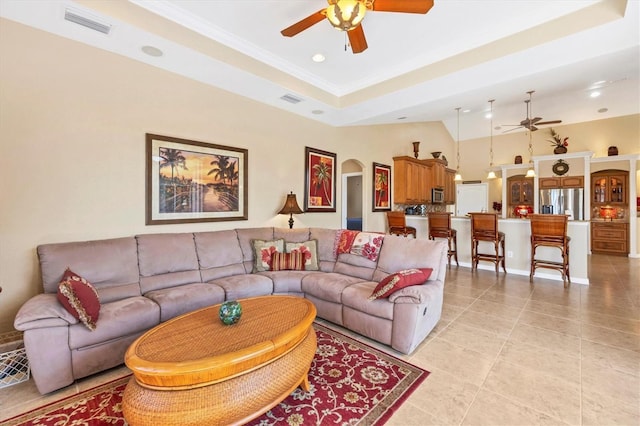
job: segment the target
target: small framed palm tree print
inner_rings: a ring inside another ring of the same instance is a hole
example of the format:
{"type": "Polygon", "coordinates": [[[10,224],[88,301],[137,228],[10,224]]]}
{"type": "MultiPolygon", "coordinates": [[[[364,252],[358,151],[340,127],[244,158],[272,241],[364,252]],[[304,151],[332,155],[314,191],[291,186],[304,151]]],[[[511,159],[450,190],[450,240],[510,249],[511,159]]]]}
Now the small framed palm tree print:
{"type": "Polygon", "coordinates": [[[146,225],[243,220],[248,220],[248,149],[239,148],[146,133],[146,225]]]}
{"type": "Polygon", "coordinates": [[[335,198],[336,190],[335,184],[336,180],[336,154],[308,147],[305,147],[305,187],[304,206],[305,212],[336,212],[335,198]]]}
{"type": "Polygon", "coordinates": [[[372,212],[387,211],[391,211],[391,168],[390,166],[374,162],[373,165],[373,180],[372,185],[373,189],[372,200],[372,212]]]}

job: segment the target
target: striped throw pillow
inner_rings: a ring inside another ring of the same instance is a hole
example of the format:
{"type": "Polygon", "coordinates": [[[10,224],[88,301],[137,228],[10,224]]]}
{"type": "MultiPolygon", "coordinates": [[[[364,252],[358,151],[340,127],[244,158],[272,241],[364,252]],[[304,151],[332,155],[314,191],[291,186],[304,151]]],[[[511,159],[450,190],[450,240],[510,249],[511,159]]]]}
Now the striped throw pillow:
{"type": "Polygon", "coordinates": [[[291,253],[284,253],[275,251],[271,257],[271,271],[292,270],[305,270],[305,263],[304,254],[299,251],[295,251],[291,253]]]}

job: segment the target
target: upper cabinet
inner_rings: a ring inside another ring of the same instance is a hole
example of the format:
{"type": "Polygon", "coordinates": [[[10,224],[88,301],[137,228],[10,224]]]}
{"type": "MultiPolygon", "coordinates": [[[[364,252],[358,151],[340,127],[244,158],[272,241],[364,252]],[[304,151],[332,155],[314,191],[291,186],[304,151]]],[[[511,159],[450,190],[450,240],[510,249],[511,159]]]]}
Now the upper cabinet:
{"type": "Polygon", "coordinates": [[[533,206],[534,200],[534,185],[533,178],[528,178],[523,175],[518,175],[507,178],[508,202],[509,206],[524,205],[533,206]]]}
{"type": "Polygon", "coordinates": [[[444,189],[446,184],[446,166],[444,160],[436,159],[430,159],[426,160],[421,160],[430,167],[431,172],[432,176],[432,187],[437,188],[444,189]]]}
{"type": "Polygon", "coordinates": [[[539,178],[539,188],[542,189],[565,188],[582,188],[584,185],[584,176],[565,176],[563,177],[557,177],[539,178]]]}
{"type": "Polygon", "coordinates": [[[425,204],[431,202],[431,172],[429,167],[419,160],[414,159],[410,157],[394,157],[394,178],[393,182],[394,192],[394,202],[398,204],[425,204]]]}
{"type": "Polygon", "coordinates": [[[456,193],[455,178],[456,170],[446,168],[445,172],[444,201],[446,205],[451,205],[455,204],[456,200],[456,193]]]}
{"type": "Polygon", "coordinates": [[[591,198],[594,205],[612,204],[619,205],[627,205],[627,192],[628,172],[621,170],[605,170],[597,172],[591,174],[591,198]]]}

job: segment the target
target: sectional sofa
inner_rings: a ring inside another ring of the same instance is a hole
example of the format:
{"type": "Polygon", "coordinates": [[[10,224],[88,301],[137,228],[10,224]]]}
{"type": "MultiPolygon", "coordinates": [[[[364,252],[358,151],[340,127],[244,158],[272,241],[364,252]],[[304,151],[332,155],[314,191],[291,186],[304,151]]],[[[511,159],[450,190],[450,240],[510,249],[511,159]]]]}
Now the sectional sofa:
{"type": "Polygon", "coordinates": [[[441,315],[447,256],[447,248],[444,242],[385,235],[376,262],[360,255],[335,251],[341,230],[316,228],[288,229],[265,227],[210,232],[149,234],[122,238],[41,245],[37,249],[44,291],[27,301],[18,312],[13,326],[24,333],[24,341],[33,377],[39,391],[44,394],[71,384],[75,380],[122,364],[125,351],[132,342],[146,331],[164,321],[190,311],[226,301],[264,295],[283,294],[305,297],[314,302],[319,317],[385,344],[402,353],[411,353],[433,329],[441,315]],[[283,239],[287,242],[317,241],[318,271],[294,270],[253,272],[255,268],[253,241],[283,239]],[[99,297],[100,311],[95,330],[91,331],[66,310],[57,298],[58,285],[67,267],[94,285],[99,297]],[[388,275],[409,268],[432,268],[433,272],[425,283],[404,288],[383,299],[368,300],[376,285],[388,275]]]}

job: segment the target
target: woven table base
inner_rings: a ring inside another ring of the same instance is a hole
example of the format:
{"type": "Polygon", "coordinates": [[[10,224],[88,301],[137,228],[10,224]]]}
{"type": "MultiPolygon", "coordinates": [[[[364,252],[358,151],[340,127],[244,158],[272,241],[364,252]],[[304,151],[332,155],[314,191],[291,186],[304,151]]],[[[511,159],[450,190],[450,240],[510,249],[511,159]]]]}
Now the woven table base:
{"type": "Polygon", "coordinates": [[[279,358],[264,366],[237,377],[208,386],[184,390],[154,390],[140,386],[133,376],[126,388],[123,397],[123,412],[125,418],[131,426],[141,425],[162,426],[243,424],[267,411],[284,399],[301,384],[306,384],[308,372],[316,351],[316,334],[312,327],[306,338],[297,346],[279,358]]]}

